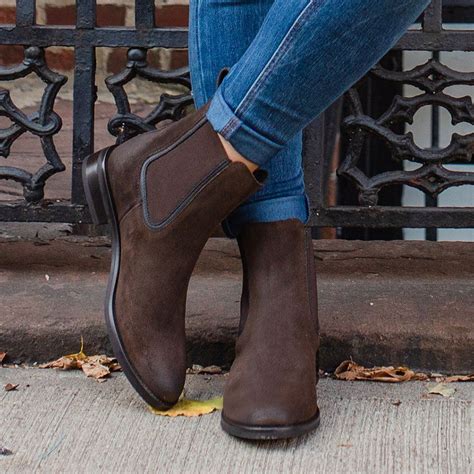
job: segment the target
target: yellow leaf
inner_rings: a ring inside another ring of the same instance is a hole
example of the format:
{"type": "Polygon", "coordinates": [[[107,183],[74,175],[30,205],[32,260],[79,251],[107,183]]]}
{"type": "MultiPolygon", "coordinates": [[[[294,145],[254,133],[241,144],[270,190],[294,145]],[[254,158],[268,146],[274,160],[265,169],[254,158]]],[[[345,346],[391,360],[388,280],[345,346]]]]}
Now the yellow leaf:
{"type": "Polygon", "coordinates": [[[74,361],[79,361],[84,360],[88,357],[87,356],[83,351],[84,345],[83,337],[81,335],[81,345],[80,350],[78,353],[70,354],[63,356],[64,357],[68,359],[70,359],[74,361]]]}
{"type": "Polygon", "coordinates": [[[150,407],[152,413],[162,416],[176,417],[178,416],[193,417],[211,413],[217,410],[221,410],[223,405],[223,397],[217,397],[207,400],[190,400],[183,398],[176,403],[173,407],[168,410],[161,410],[150,407]]]}

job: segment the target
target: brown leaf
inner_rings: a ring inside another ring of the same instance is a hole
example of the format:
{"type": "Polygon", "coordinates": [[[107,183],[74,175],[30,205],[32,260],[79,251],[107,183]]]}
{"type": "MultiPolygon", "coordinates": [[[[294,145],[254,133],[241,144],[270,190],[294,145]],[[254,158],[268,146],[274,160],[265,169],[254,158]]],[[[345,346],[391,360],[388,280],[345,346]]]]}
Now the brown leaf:
{"type": "Polygon", "coordinates": [[[7,391],[7,392],[16,390],[19,385],[20,384],[14,384],[8,383],[4,386],[4,390],[7,391]]]}
{"type": "Polygon", "coordinates": [[[70,354],[62,357],[56,360],[39,366],[41,368],[55,368],[65,370],[77,370],[82,369],[86,376],[102,381],[106,377],[112,372],[121,370],[120,366],[115,359],[104,355],[99,355],[87,356],[83,350],[83,341],[81,337],[81,347],[79,353],[70,354]]]}
{"type": "Polygon", "coordinates": [[[64,370],[73,370],[80,369],[83,362],[66,356],[60,358],[51,362],[39,365],[39,368],[52,368],[64,370]]]}
{"type": "Polygon", "coordinates": [[[7,353],[5,352],[1,352],[0,350],[0,363],[1,365],[6,358],[7,356],[7,353]]]}
{"type": "Polygon", "coordinates": [[[95,355],[93,356],[85,356],[85,358],[76,358],[69,356],[64,356],[56,360],[49,363],[43,364],[39,367],[44,368],[55,368],[63,370],[75,370],[82,369],[86,376],[98,379],[106,377],[113,371],[117,371],[122,370],[114,358],[111,358],[105,355],[95,355]]]}
{"type": "Polygon", "coordinates": [[[87,362],[82,365],[82,369],[87,377],[91,377],[97,379],[101,379],[110,375],[110,371],[108,367],[96,362],[90,362],[92,363],[87,362]]]}
{"type": "Polygon", "coordinates": [[[112,365],[116,371],[118,365],[115,358],[111,358],[105,355],[96,355],[87,357],[82,365],[82,369],[86,376],[95,378],[96,379],[102,379],[110,374],[112,365]]]}
{"type": "Polygon", "coordinates": [[[12,451],[7,448],[0,446],[0,456],[5,456],[12,455],[13,453],[12,451]]]}
{"type": "Polygon", "coordinates": [[[427,380],[428,376],[423,373],[417,373],[406,367],[401,366],[397,367],[390,366],[386,367],[379,367],[367,368],[349,360],[344,361],[336,368],[335,373],[336,378],[343,380],[363,380],[383,382],[394,383],[402,382],[410,380],[427,380]]]}
{"type": "Polygon", "coordinates": [[[474,381],[474,374],[471,374],[467,375],[456,375],[445,377],[442,378],[443,382],[447,383],[456,382],[463,382],[474,381]]]}
{"type": "Polygon", "coordinates": [[[83,346],[84,344],[81,336],[81,345],[79,353],[69,354],[64,356],[54,361],[47,363],[39,365],[39,368],[55,368],[65,370],[71,370],[80,369],[84,360],[88,358],[83,351],[83,346]]]}

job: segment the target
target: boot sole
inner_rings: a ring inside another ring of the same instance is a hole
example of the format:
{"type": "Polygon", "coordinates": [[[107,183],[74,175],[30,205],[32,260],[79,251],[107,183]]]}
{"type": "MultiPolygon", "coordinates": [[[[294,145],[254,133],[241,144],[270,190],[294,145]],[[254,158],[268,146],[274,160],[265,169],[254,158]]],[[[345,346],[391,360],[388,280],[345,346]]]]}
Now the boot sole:
{"type": "Polygon", "coordinates": [[[169,409],[173,404],[161,400],[154,395],[141,380],[128,357],[120,336],[116,323],[114,307],[115,293],[120,267],[120,233],[114,205],[106,173],[106,161],[114,146],[104,149],[86,158],[82,167],[82,175],[85,194],[92,220],[96,224],[110,224],[112,233],[112,253],[111,270],[109,276],[105,302],[105,318],[108,334],[111,341],[114,353],[127,379],[142,398],[151,406],[158,409],[169,409]]]}
{"type": "Polygon", "coordinates": [[[253,440],[272,440],[292,438],[301,436],[310,432],[317,428],[320,423],[320,414],[318,409],[318,413],[311,419],[302,423],[282,426],[260,426],[240,424],[234,422],[227,419],[223,413],[221,417],[221,426],[224,431],[233,436],[244,439],[253,440]]]}

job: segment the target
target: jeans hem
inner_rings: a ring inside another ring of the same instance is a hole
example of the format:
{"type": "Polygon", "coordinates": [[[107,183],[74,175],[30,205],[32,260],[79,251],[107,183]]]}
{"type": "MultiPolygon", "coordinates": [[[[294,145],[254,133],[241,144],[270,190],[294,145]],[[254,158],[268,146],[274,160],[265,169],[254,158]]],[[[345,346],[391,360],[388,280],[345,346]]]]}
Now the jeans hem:
{"type": "Polygon", "coordinates": [[[277,143],[269,139],[251,128],[235,115],[222,96],[221,86],[215,94],[206,115],[214,130],[222,135],[225,139],[229,141],[236,150],[247,159],[260,166],[262,166],[282,150],[286,146],[277,143]]]}
{"type": "Polygon", "coordinates": [[[309,202],[305,193],[301,195],[288,196],[277,198],[271,198],[266,200],[250,202],[242,205],[229,215],[226,220],[222,222],[222,227],[227,237],[234,238],[238,236],[241,231],[243,226],[250,223],[263,222],[273,222],[291,219],[297,219],[306,224],[309,219],[309,202]]]}

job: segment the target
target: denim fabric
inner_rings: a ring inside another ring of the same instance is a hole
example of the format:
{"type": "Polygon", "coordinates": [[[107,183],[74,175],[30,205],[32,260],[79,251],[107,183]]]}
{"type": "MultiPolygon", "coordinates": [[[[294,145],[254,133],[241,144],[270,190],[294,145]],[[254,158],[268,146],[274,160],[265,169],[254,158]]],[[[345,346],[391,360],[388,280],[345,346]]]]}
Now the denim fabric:
{"type": "MultiPolygon", "coordinates": [[[[428,4],[429,0],[275,0],[253,41],[226,77],[214,96],[207,115],[213,127],[233,145],[235,149],[251,161],[263,166],[285,147],[290,140],[374,65],[396,42],[428,4]]],[[[248,4],[245,0],[233,0],[230,4],[248,4]]]]}
{"type": "Polygon", "coordinates": [[[272,220],[295,217],[306,220],[297,212],[306,206],[301,168],[301,131],[306,126],[374,65],[396,42],[428,4],[428,0],[192,0],[190,32],[190,65],[196,104],[201,105],[212,96],[211,105],[207,115],[214,129],[227,139],[241,154],[269,171],[270,179],[266,187],[229,217],[228,224],[236,233],[240,223],[263,219],[272,220]],[[231,65],[231,70],[215,93],[215,78],[220,67],[231,65]],[[291,208],[295,216],[285,216],[291,208]]]}
{"type": "MultiPolygon", "coordinates": [[[[256,35],[274,0],[248,0],[244,1],[226,0],[191,0],[190,10],[189,49],[190,68],[195,106],[200,107],[210,100],[216,92],[216,80],[221,68],[232,66],[238,62],[256,35]]],[[[268,222],[296,218],[306,223],[309,215],[308,205],[304,189],[304,180],[301,162],[302,150],[302,133],[298,132],[264,168],[269,173],[265,186],[227,218],[223,225],[225,231],[228,236],[236,236],[243,224],[250,222],[268,222]]]]}

